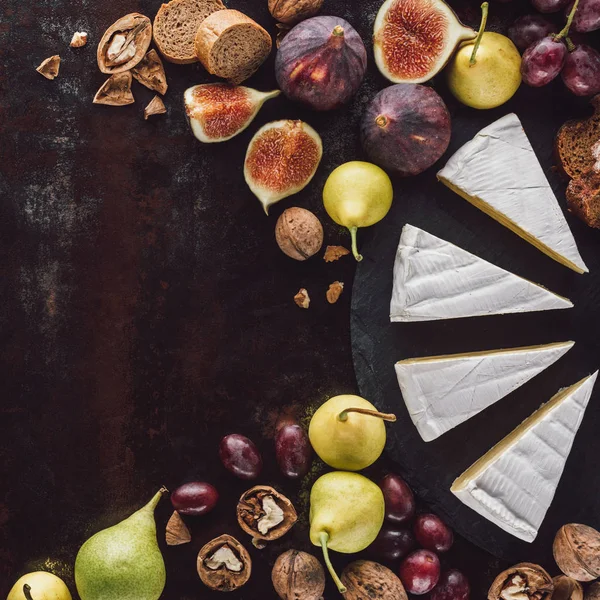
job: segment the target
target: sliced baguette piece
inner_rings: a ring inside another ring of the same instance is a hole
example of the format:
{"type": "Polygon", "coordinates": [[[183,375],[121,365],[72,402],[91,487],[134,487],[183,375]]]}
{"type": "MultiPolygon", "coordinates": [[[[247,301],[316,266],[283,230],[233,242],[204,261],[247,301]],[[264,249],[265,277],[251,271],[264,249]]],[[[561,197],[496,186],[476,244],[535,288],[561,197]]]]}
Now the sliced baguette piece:
{"type": "Polygon", "coordinates": [[[198,28],[195,39],[195,49],[197,57],[209,73],[224,78],[235,84],[239,84],[251,76],[267,58],[272,48],[272,41],[268,32],[256,22],[241,12],[227,9],[213,13],[202,22],[198,28]]]}
{"type": "Polygon", "coordinates": [[[166,4],[162,4],[154,20],[153,32],[155,44],[160,52],[167,61],[178,64],[188,64],[198,62],[194,49],[194,37],[199,26],[206,17],[215,12],[226,8],[220,0],[172,0],[166,4]]]}

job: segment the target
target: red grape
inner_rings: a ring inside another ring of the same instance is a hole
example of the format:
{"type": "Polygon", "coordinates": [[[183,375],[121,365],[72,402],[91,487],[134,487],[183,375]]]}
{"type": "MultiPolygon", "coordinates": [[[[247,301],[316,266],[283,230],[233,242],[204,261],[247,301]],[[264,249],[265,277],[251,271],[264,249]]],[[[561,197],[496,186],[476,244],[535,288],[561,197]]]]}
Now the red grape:
{"type": "Polygon", "coordinates": [[[572,25],[572,29],[577,32],[585,33],[600,29],[600,0],[580,0],[579,4],[573,19],[572,25]]]}
{"type": "Polygon", "coordinates": [[[171,497],[171,501],[174,509],[179,513],[190,516],[199,516],[208,513],[214,508],[218,501],[219,495],[215,487],[208,483],[202,482],[189,482],[179,487],[172,492],[171,497]]]}
{"type": "Polygon", "coordinates": [[[249,480],[257,478],[262,470],[262,458],[257,448],[253,442],[245,436],[238,434],[231,434],[223,438],[220,443],[219,452],[220,458],[225,468],[238,477],[242,479],[249,480]]]}
{"type": "Polygon", "coordinates": [[[429,600],[469,600],[470,596],[470,586],[466,577],[460,571],[452,569],[443,573],[438,583],[429,596],[429,600]]]}
{"type": "Polygon", "coordinates": [[[408,555],[416,546],[414,535],[409,529],[398,528],[388,525],[384,525],[373,543],[368,548],[368,552],[376,558],[389,562],[401,559],[408,555]]]}
{"type": "Polygon", "coordinates": [[[279,467],[285,477],[296,479],[302,477],[307,474],[310,468],[312,456],[312,448],[308,437],[303,428],[295,424],[282,426],[277,433],[275,441],[276,457],[279,467]]]}
{"type": "Polygon", "coordinates": [[[440,553],[447,552],[451,547],[453,543],[453,534],[450,528],[437,516],[433,514],[420,514],[415,521],[414,528],[415,536],[418,542],[423,548],[440,553]]]}
{"type": "Polygon", "coordinates": [[[408,556],[401,564],[399,570],[399,576],[407,592],[416,595],[422,595],[431,591],[436,585],[440,577],[440,563],[436,554],[427,550],[417,550],[408,556]]]}
{"type": "Polygon", "coordinates": [[[415,501],[413,493],[409,486],[400,476],[393,474],[387,474],[379,484],[383,492],[385,501],[385,516],[388,521],[398,524],[406,523],[412,519],[415,513],[415,501]]]}
{"type": "Polygon", "coordinates": [[[564,8],[569,2],[569,0],[531,0],[533,7],[537,10],[542,13],[552,13],[557,12],[564,8]]]}
{"type": "Polygon", "coordinates": [[[514,43],[521,52],[525,51],[530,45],[556,31],[555,26],[543,16],[539,15],[524,15],[515,20],[508,30],[508,36],[514,43]]]}
{"type": "Polygon", "coordinates": [[[549,83],[558,76],[562,68],[566,58],[567,50],[565,44],[560,40],[556,41],[551,36],[547,36],[531,45],[525,52],[522,58],[521,71],[524,83],[534,87],[540,87],[549,83]]]}
{"type": "Polygon", "coordinates": [[[591,47],[586,45],[580,45],[567,55],[561,74],[563,81],[570,91],[578,96],[588,96],[600,93],[600,53],[591,47]]]}

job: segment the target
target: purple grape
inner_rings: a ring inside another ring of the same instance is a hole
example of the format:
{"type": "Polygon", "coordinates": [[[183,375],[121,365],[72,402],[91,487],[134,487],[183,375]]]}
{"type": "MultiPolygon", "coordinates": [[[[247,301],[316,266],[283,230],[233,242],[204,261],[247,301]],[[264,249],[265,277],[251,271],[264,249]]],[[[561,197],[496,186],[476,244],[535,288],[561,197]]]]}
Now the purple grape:
{"type": "Polygon", "coordinates": [[[453,534],[450,528],[437,516],[433,514],[421,514],[416,518],[414,526],[414,533],[418,543],[424,548],[439,553],[447,552],[451,547],[453,543],[453,534]]]}
{"type": "Polygon", "coordinates": [[[262,458],[257,448],[253,442],[245,436],[238,434],[231,434],[223,438],[220,443],[219,454],[221,460],[225,468],[233,474],[241,479],[250,480],[258,477],[262,469],[262,458]]]}
{"type": "Polygon", "coordinates": [[[429,596],[429,600],[469,600],[470,596],[470,586],[467,578],[459,571],[454,568],[443,573],[438,583],[429,596]]]}
{"type": "Polygon", "coordinates": [[[427,550],[418,550],[409,555],[401,564],[399,570],[399,576],[407,592],[416,595],[422,595],[431,591],[438,583],[440,576],[440,561],[436,554],[427,550]]]}
{"type": "Polygon", "coordinates": [[[567,55],[561,74],[563,81],[569,90],[574,94],[578,96],[589,96],[600,93],[600,53],[591,47],[586,45],[580,45],[567,55]]]}
{"type": "Polygon", "coordinates": [[[179,487],[172,492],[171,497],[171,501],[174,509],[179,513],[190,516],[199,516],[208,513],[214,508],[218,501],[219,495],[215,487],[208,483],[202,482],[189,482],[179,487]]]}
{"type": "Polygon", "coordinates": [[[416,542],[413,533],[408,529],[399,528],[389,525],[384,525],[373,543],[368,548],[368,552],[374,557],[378,559],[390,562],[401,559],[408,555],[416,546],[416,542]]]}
{"type": "Polygon", "coordinates": [[[561,10],[568,4],[570,0],[531,0],[533,7],[537,10],[542,13],[552,13],[557,12],[561,10]]]}
{"type": "Polygon", "coordinates": [[[546,85],[558,76],[563,66],[567,53],[567,49],[564,43],[560,40],[556,41],[551,36],[547,36],[531,45],[525,52],[522,58],[521,71],[523,81],[528,85],[535,87],[540,87],[546,85]]]}
{"type": "Polygon", "coordinates": [[[579,4],[572,23],[572,29],[577,32],[589,32],[600,29],[600,0],[580,0],[579,4]]]}
{"type": "Polygon", "coordinates": [[[284,476],[293,479],[297,479],[302,477],[307,474],[310,468],[312,459],[312,448],[308,437],[303,428],[295,424],[282,426],[277,433],[275,441],[276,457],[279,467],[284,476]]]}
{"type": "Polygon", "coordinates": [[[405,481],[400,476],[393,474],[387,474],[379,484],[383,492],[385,501],[385,519],[396,524],[402,524],[406,523],[412,519],[415,513],[415,501],[413,492],[405,481]]]}
{"type": "Polygon", "coordinates": [[[508,36],[514,43],[521,52],[525,51],[530,45],[549,35],[551,33],[555,33],[556,29],[554,25],[544,17],[540,15],[524,15],[515,20],[515,21],[508,30],[508,36]]]}

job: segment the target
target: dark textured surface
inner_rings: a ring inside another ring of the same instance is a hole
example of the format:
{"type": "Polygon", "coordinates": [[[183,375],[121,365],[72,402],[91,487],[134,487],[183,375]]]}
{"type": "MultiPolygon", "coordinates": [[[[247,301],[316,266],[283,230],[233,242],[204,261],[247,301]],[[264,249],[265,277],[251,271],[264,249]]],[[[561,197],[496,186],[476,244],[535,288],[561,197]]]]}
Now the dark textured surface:
{"type": "MultiPolygon", "coordinates": [[[[198,549],[212,537],[230,531],[251,548],[255,569],[250,584],[227,598],[273,598],[268,571],[278,553],[291,546],[306,548],[307,491],[319,467],[299,486],[278,477],[272,449],[273,426],[282,414],[304,416],[331,394],[356,391],[350,351],[349,312],[354,262],[348,257],[327,266],[319,257],[301,265],[285,257],[274,244],[274,223],[283,208],[296,204],[313,209],[323,220],[327,243],[347,243],[347,236],[324,215],[319,194],[328,173],[341,162],[361,156],[356,128],[365,103],[387,83],[372,69],[353,103],[336,113],[311,114],[279,98],[268,103],[253,125],[234,142],[204,147],[187,131],[181,97],[188,86],[210,80],[199,66],[166,65],[170,87],[165,99],[169,113],[144,122],[141,112],[153,93],[134,82],[135,105],[118,108],[91,105],[92,97],[105,78],[95,67],[95,46],[105,29],[124,13],[138,11],[153,17],[160,1],[4,0],[0,9],[0,348],[3,380],[0,425],[0,598],[19,574],[42,566],[63,575],[72,587],[72,564],[79,545],[92,533],[123,518],[147,500],[162,483],[171,488],[190,478],[205,478],[219,487],[222,502],[210,517],[192,521],[193,543],[179,548],[163,548],[169,576],[164,598],[179,600],[219,596],[204,589],[194,570],[198,549]],[[255,130],[270,119],[305,118],[322,134],[326,153],[314,181],[304,192],[274,208],[268,219],[243,182],[242,165],[246,145],[255,130]],[[228,475],[217,461],[218,439],[229,431],[249,434],[263,450],[266,467],[260,483],[275,483],[295,501],[302,522],[280,542],[259,553],[236,525],[235,501],[247,486],[228,475]],[[51,83],[34,71],[45,57],[57,53],[63,58],[59,77],[51,83]],[[329,306],[323,298],[329,282],[342,279],[347,286],[338,305],[329,306]],[[291,299],[301,285],[307,287],[314,301],[307,312],[296,307],[291,299]],[[89,46],[74,50],[67,46],[75,29],[90,32],[89,46]]],[[[422,223],[430,210],[470,224],[470,230],[503,235],[453,198],[442,211],[435,200],[410,194],[422,179],[398,184],[394,218],[406,207],[419,212],[422,223]]],[[[499,565],[460,538],[445,562],[468,572],[481,598],[499,565]]],[[[367,41],[379,1],[326,0],[326,11],[348,19],[367,41]]],[[[231,6],[247,12],[275,32],[263,0],[231,0],[231,6]]],[[[410,335],[449,344],[458,331],[444,324],[438,329],[410,329],[410,335]]],[[[249,83],[263,90],[274,86],[273,57],[249,83]]],[[[168,499],[156,511],[160,540],[170,512],[168,499]]],[[[476,3],[466,2],[465,20],[474,25],[478,19],[476,3]]],[[[386,224],[360,234],[365,249],[371,235],[388,231],[386,224]]],[[[555,266],[549,276],[563,277],[561,286],[569,286],[569,274],[555,266]]],[[[394,465],[384,458],[372,472],[375,477],[394,465]]],[[[529,249],[511,242],[508,246],[534,260],[529,249]]],[[[490,116],[479,114],[468,130],[474,130],[490,116]]],[[[569,112],[553,103],[556,121],[569,112]]],[[[551,139],[552,131],[543,127],[542,141],[551,139]]],[[[379,266],[390,273],[387,254],[379,266]]],[[[327,598],[337,597],[330,585],[327,598]]],[[[577,231],[578,238],[595,234],[577,231]]]]}

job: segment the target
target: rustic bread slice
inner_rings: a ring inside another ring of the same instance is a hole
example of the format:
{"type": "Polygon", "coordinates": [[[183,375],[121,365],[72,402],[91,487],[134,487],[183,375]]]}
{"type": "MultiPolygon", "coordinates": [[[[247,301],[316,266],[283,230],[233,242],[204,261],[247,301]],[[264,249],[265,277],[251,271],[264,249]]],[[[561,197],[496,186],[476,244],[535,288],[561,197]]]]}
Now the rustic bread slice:
{"type": "Polygon", "coordinates": [[[267,31],[257,23],[239,11],[227,9],[213,13],[202,22],[198,28],[195,39],[195,51],[199,60],[210,73],[228,80],[232,83],[238,84],[251,76],[267,58],[271,50],[272,44],[271,38],[267,31]]]}
{"type": "Polygon", "coordinates": [[[154,20],[153,30],[154,40],[159,50],[167,61],[179,64],[187,64],[198,61],[194,49],[194,39],[197,30],[202,21],[212,13],[225,9],[224,4],[219,0],[172,0],[166,4],[162,4],[154,20]]]}
{"type": "Polygon", "coordinates": [[[595,112],[589,119],[573,120],[567,121],[558,131],[555,142],[557,155],[562,169],[569,177],[576,177],[582,175],[590,170],[596,161],[592,155],[592,148],[600,139],[600,95],[596,95],[591,102],[595,112]]]}
{"type": "Polygon", "coordinates": [[[600,228],[600,173],[592,169],[588,172],[571,180],[568,186],[566,194],[568,203],[569,211],[576,215],[589,226],[595,228],[600,228]]]}

